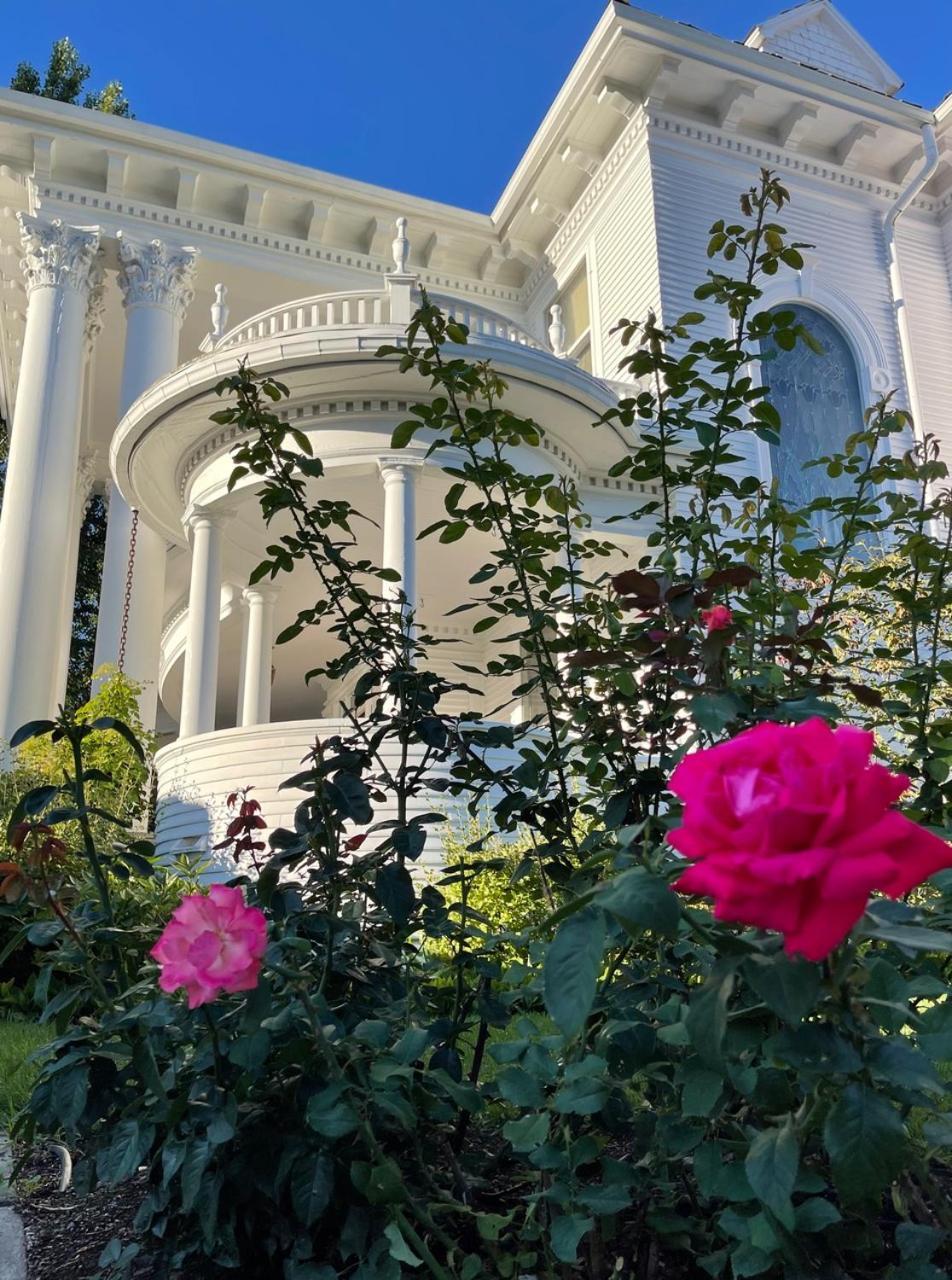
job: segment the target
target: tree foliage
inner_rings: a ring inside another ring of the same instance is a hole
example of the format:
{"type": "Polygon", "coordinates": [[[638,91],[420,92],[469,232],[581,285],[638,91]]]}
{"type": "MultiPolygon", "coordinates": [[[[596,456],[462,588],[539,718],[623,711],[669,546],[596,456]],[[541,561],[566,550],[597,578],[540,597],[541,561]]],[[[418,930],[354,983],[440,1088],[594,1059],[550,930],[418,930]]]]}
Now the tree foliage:
{"type": "Polygon", "coordinates": [[[67,36],[54,41],[45,75],[33,64],[27,61],[20,61],[9,85],[14,90],[131,119],[129,102],[124,95],[123,86],[118,80],[111,80],[100,90],[83,92],[91,73],[90,67],[81,62],[76,48],[67,36]]]}

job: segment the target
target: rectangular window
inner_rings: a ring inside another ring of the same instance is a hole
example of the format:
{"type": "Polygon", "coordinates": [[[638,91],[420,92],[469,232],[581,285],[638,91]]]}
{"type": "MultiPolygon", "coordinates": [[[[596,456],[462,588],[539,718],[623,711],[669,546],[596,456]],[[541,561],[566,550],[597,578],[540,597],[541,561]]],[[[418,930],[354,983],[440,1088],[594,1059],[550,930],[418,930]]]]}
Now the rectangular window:
{"type": "Polygon", "coordinates": [[[582,368],[588,371],[592,369],[590,305],[586,265],[583,264],[555,300],[562,308],[562,321],[565,327],[565,352],[575,359],[582,368]]]}

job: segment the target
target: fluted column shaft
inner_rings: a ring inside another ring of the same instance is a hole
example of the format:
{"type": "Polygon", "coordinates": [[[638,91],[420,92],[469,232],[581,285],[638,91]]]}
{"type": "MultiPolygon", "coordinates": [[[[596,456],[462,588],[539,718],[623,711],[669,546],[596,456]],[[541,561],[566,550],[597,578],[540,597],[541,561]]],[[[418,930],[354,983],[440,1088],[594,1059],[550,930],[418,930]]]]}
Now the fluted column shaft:
{"type": "Polygon", "coordinates": [[[274,609],[277,594],[276,590],[257,585],[245,589],[243,596],[245,610],[238,720],[240,727],[269,723],[271,715],[271,682],[274,609]]]}
{"type": "Polygon", "coordinates": [[[400,574],[400,582],[384,583],[384,596],[397,601],[402,594],[406,599],[405,612],[412,613],[416,608],[416,541],[415,486],[421,464],[417,459],[383,458],[379,464],[384,493],[383,543],[382,567],[400,574]]]}
{"type": "MultiPolygon", "coordinates": [[[[197,249],[171,247],[158,240],[147,242],[122,234],[118,235],[120,263],[119,280],[126,316],[126,338],[119,400],[119,417],[150,385],[177,367],[181,325],[192,296],[197,249]]],[[[154,727],[157,703],[157,689],[167,547],[164,539],[140,519],[138,523],[123,671],[141,685],[140,714],[146,728],[154,727]]],[[[94,666],[118,663],[129,565],[133,513],[113,484],[111,490],[94,666]]]]}
{"type": "Polygon", "coordinates": [[[3,584],[3,607],[0,611],[0,738],[7,740],[24,721],[53,715],[58,688],[65,598],[69,568],[67,561],[79,451],[85,354],[84,343],[90,296],[100,289],[99,228],[76,228],[21,213],[20,222],[28,300],[26,325],[0,528],[0,580],[3,584]]]}
{"type": "Polygon", "coordinates": [[[186,517],[186,524],[191,533],[191,574],[189,591],[188,614],[179,733],[182,738],[212,731],[215,726],[218,674],[221,591],[221,517],[199,508],[186,517]]]}

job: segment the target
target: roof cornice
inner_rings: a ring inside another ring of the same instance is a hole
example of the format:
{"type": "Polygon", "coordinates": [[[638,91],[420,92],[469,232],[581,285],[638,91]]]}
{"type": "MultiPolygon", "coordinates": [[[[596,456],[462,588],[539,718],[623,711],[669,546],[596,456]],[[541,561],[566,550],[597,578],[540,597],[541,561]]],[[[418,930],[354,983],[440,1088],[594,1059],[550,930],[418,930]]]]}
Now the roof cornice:
{"type": "Polygon", "coordinates": [[[656,46],[661,52],[675,52],[736,73],[756,74],[764,82],[804,95],[804,84],[814,88],[813,99],[826,104],[854,110],[861,104],[884,123],[914,123],[918,129],[920,122],[934,118],[930,110],[774,54],[766,53],[743,44],[614,0],[613,7],[627,35],[656,46]]]}
{"type": "Polygon", "coordinates": [[[864,118],[890,126],[918,131],[923,123],[934,121],[933,113],[922,107],[780,57],[634,7],[621,0],[612,0],[577,60],[496,205],[491,217],[503,229],[524,203],[541,169],[564,139],[572,117],[602,75],[607,58],[622,40],[629,39],[660,55],[670,55],[721,69],[728,75],[755,80],[816,103],[863,114],[864,118]]]}
{"type": "Polygon", "coordinates": [[[0,119],[36,133],[48,133],[106,147],[153,154],[172,164],[190,163],[201,168],[233,174],[237,178],[287,192],[296,192],[309,197],[317,195],[362,207],[385,205],[405,214],[456,226],[463,231],[493,235],[493,223],[488,215],[227,145],[133,119],[125,118],[0,87],[0,119]]]}

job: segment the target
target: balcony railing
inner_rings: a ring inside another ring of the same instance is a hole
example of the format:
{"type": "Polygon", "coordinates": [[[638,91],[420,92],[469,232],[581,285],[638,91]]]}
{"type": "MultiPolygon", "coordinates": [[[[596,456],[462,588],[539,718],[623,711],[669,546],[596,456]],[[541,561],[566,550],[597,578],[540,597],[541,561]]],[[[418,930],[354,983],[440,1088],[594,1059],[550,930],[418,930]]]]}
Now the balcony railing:
{"type": "MultiPolygon", "coordinates": [[[[353,326],[385,325],[391,323],[391,296],[388,290],[371,290],[323,294],[267,309],[229,330],[218,340],[207,340],[202,349],[219,351],[286,334],[353,326]]],[[[431,294],[429,299],[444,310],[449,317],[466,326],[471,335],[501,339],[539,350],[548,350],[547,346],[507,317],[482,306],[443,295],[431,294]]]]}

